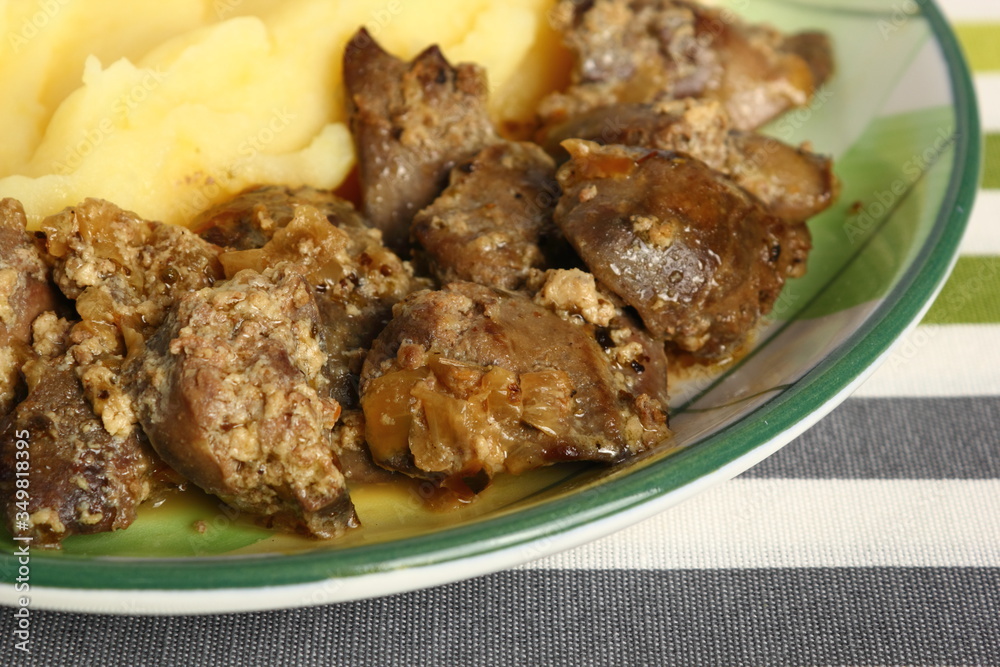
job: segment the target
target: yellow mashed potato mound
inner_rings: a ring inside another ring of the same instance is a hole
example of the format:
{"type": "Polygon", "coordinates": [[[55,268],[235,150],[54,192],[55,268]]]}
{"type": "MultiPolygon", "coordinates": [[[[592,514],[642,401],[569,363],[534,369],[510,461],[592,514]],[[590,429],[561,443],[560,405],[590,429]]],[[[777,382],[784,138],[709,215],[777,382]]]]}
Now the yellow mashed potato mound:
{"type": "Polygon", "coordinates": [[[358,27],[365,26],[388,51],[408,59],[435,42],[452,62],[476,62],[487,68],[491,90],[491,111],[497,124],[529,120],[540,97],[560,84],[567,59],[547,21],[551,0],[107,0],[0,0],[0,89],[5,91],[0,117],[5,139],[0,144],[0,197],[15,197],[24,204],[31,225],[88,197],[101,197],[148,218],[182,225],[204,209],[254,184],[270,183],[335,189],[345,178],[356,160],[346,121],[341,65],[344,46],[358,27]]]}

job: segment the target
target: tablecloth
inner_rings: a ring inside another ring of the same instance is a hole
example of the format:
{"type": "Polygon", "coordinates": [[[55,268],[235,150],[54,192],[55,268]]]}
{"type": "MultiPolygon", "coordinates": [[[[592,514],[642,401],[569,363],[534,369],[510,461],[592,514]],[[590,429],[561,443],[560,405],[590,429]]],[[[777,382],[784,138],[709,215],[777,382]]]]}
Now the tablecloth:
{"type": "Polygon", "coordinates": [[[673,664],[1000,665],[1000,270],[1000,2],[993,0],[945,0],[941,5],[955,25],[974,71],[986,139],[986,161],[981,191],[957,267],[940,298],[973,292],[966,309],[932,312],[860,390],[814,428],[748,472],[654,518],[593,543],[521,567],[446,586],[396,596],[303,609],[203,617],[137,618],[34,611],[30,657],[14,649],[12,613],[0,609],[0,664],[173,665],[476,665],[480,664],[657,665],[673,664]]]}

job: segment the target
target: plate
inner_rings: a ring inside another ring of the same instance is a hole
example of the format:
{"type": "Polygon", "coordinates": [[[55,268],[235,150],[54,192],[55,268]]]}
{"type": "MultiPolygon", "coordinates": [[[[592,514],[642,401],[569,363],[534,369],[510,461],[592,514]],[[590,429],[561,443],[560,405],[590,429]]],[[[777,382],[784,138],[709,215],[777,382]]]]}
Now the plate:
{"type": "MultiPolygon", "coordinates": [[[[135,524],[125,532],[68,538],[61,553],[33,551],[30,558],[30,595],[32,608],[128,614],[228,612],[302,606],[371,597],[442,584],[506,568],[590,541],[648,517],[752,466],[806,430],[851,393],[930,306],[953,265],[977,187],[980,164],[980,133],[971,79],[955,39],[938,8],[929,2],[798,0],[734,0],[728,4],[752,21],[768,21],[785,30],[820,28],[833,35],[839,74],[809,107],[792,112],[769,127],[768,132],[787,142],[811,141],[816,151],[834,155],[844,188],[838,205],[810,222],[815,246],[806,278],[790,281],[747,357],[727,371],[672,383],[672,426],[676,434],[668,446],[617,468],[555,467],[497,481],[478,501],[449,514],[425,512],[421,486],[387,489],[368,487],[353,491],[364,527],[345,540],[328,544],[272,534],[210,498],[192,493],[143,510],[135,524]]],[[[19,563],[7,539],[0,558],[0,602],[15,605],[19,563]]]]}

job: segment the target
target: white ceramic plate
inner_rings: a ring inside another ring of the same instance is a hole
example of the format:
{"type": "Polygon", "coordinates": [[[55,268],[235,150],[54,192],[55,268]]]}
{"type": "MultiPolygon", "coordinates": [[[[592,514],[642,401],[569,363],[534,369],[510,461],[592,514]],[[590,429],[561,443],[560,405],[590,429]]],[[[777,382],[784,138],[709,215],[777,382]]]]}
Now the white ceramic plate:
{"type": "MultiPolygon", "coordinates": [[[[843,400],[883,358],[892,344],[922,317],[951,269],[978,183],[980,138],[971,81],[951,30],[936,7],[923,2],[923,14],[901,14],[892,0],[844,2],[797,0],[736,1],[730,3],[751,20],[766,20],[786,30],[821,28],[833,35],[838,57],[838,75],[810,108],[791,113],[769,129],[785,142],[812,141],[817,151],[834,154],[844,189],[839,205],[810,222],[815,244],[808,275],[787,285],[772,320],[748,357],[724,374],[673,387],[672,426],[677,434],[670,447],[609,471],[568,465],[496,482],[477,503],[451,514],[428,514],[414,490],[358,490],[354,495],[364,526],[347,540],[326,544],[277,535],[258,528],[207,497],[194,495],[143,511],[127,532],[68,538],[62,553],[33,552],[31,564],[32,607],[108,613],[207,613],[291,607],[376,596],[445,583],[513,566],[599,537],[647,517],[753,465],[801,433],[843,400]],[[192,528],[197,519],[209,526],[203,534],[192,528]]],[[[0,557],[1,601],[13,605],[18,564],[7,541],[0,557]]]]}

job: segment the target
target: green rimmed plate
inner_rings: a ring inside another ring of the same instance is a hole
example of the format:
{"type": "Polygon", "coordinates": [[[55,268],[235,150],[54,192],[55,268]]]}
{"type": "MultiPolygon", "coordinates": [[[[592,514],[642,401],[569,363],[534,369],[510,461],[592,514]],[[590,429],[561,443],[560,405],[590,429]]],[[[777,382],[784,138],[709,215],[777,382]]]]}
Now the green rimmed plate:
{"type": "MultiPolygon", "coordinates": [[[[62,553],[32,552],[30,565],[32,607],[116,613],[202,613],[298,606],[381,595],[440,584],[504,568],[588,541],[645,518],[753,465],[808,428],[850,393],[929,307],[953,263],[978,182],[980,137],[969,75],[953,37],[938,9],[929,3],[907,5],[888,0],[834,3],[830,0],[734,0],[728,4],[750,19],[769,21],[787,30],[819,27],[831,33],[838,48],[838,77],[811,105],[776,122],[769,131],[785,141],[811,140],[818,150],[835,154],[844,189],[839,205],[811,222],[816,247],[807,277],[789,284],[750,356],[721,376],[692,378],[673,388],[672,447],[611,470],[565,466],[498,481],[478,502],[450,514],[425,513],[420,488],[359,488],[354,493],[364,529],[335,544],[310,542],[263,531],[206,497],[192,494],[144,510],[133,528],[116,534],[69,538],[62,553]]],[[[20,563],[8,541],[0,558],[3,602],[11,604],[22,594],[14,589],[20,563]]]]}

